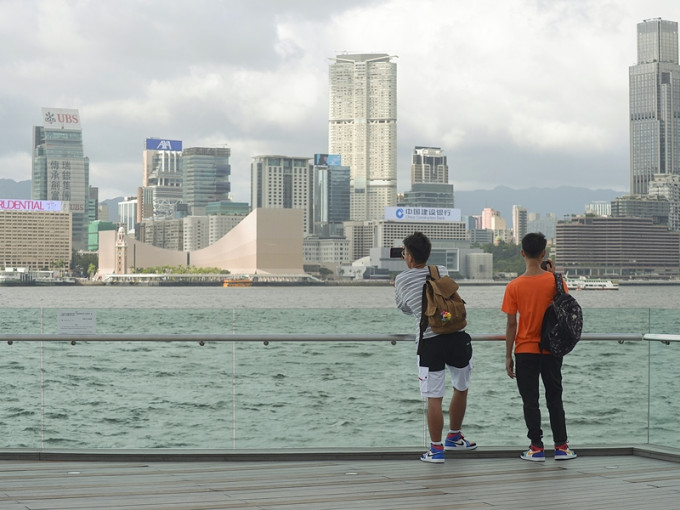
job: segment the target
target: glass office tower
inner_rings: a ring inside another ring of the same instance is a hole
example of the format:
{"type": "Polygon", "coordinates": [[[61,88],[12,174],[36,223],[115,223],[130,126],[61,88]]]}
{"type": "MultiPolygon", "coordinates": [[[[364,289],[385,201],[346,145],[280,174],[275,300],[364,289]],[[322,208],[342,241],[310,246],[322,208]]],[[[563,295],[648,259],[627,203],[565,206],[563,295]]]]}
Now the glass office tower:
{"type": "Polygon", "coordinates": [[[89,210],[95,203],[90,199],[89,182],[89,159],[84,156],[80,116],[77,109],[42,108],[43,126],[33,126],[32,190],[31,194],[33,200],[61,201],[63,211],[72,213],[72,247],[76,250],[87,250],[89,217],[96,217],[96,211],[89,210]]]}
{"type": "Polygon", "coordinates": [[[314,179],[313,208],[314,233],[322,238],[335,237],[340,237],[344,236],[343,222],[348,221],[350,217],[350,169],[346,166],[342,166],[340,155],[315,154],[313,172],[314,179]]]}
{"type": "Polygon", "coordinates": [[[182,202],[190,207],[192,215],[205,215],[205,208],[209,203],[229,200],[231,167],[229,162],[230,148],[212,148],[192,147],[184,150],[181,158],[182,180],[182,202]]]}
{"type": "Polygon", "coordinates": [[[678,60],[678,23],[657,18],[647,20],[637,25],[637,43],[638,63],[629,68],[630,116],[630,194],[646,194],[650,183],[656,174],[680,174],[680,66],[678,60]]]}

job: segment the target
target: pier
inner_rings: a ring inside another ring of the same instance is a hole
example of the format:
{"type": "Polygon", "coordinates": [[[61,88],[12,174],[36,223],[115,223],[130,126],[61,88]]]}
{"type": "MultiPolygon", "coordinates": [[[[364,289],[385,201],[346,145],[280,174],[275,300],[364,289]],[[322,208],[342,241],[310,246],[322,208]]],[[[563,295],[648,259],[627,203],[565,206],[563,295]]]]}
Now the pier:
{"type": "MultiPolygon", "coordinates": [[[[524,462],[518,457],[525,444],[503,446],[481,443],[475,451],[449,453],[443,465],[422,463],[417,459],[426,446],[391,443],[389,428],[379,425],[373,432],[385,446],[362,447],[334,443],[332,432],[323,438],[325,445],[306,448],[271,446],[264,441],[254,448],[55,448],[50,446],[22,448],[0,448],[0,508],[11,510],[84,509],[273,509],[405,509],[422,508],[447,509],[579,509],[656,510],[677,509],[680,498],[680,451],[677,447],[677,429],[676,422],[661,424],[667,431],[667,435],[612,437],[621,444],[574,444],[577,459],[556,462],[547,448],[545,463],[524,462]]],[[[189,343],[202,350],[206,344],[248,343],[261,345],[265,349],[281,342],[362,342],[368,345],[412,343],[411,335],[283,334],[232,335],[176,334],[35,334],[0,334],[3,351],[27,345],[48,345],[53,356],[111,342],[144,343],[160,347],[169,343],[189,343]]],[[[610,342],[613,349],[624,344],[646,345],[669,358],[670,349],[680,347],[680,336],[664,334],[584,334],[583,343],[610,342]]],[[[503,341],[501,334],[472,335],[477,344],[503,341]]],[[[677,406],[678,392],[671,392],[664,406],[677,406]]],[[[77,439],[81,433],[76,426],[65,433],[77,439]]],[[[189,432],[188,442],[202,434],[201,428],[189,432]]],[[[616,404],[602,401],[603,414],[616,404]]],[[[300,411],[323,414],[323,409],[308,408],[300,411]]],[[[603,431],[603,438],[612,439],[608,432],[603,431]]]]}
{"type": "Polygon", "coordinates": [[[579,447],[577,459],[557,462],[549,456],[543,464],[519,460],[518,451],[484,448],[448,457],[444,465],[425,464],[417,460],[420,449],[381,449],[356,451],[327,449],[310,451],[157,451],[151,452],[129,451],[106,452],[96,451],[0,451],[0,508],[9,510],[82,509],[143,509],[147,510],[190,509],[415,509],[559,509],[676,510],[680,500],[680,457],[675,453],[656,448],[621,447],[615,448],[579,447]]]}

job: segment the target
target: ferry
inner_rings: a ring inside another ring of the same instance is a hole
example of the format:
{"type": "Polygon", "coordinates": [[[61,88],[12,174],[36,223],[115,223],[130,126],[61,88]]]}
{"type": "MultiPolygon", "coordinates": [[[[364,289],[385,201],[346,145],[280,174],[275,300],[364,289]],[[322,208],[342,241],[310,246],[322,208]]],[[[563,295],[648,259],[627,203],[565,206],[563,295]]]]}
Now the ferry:
{"type": "Polygon", "coordinates": [[[618,282],[603,278],[592,278],[583,276],[577,277],[573,277],[565,276],[565,280],[567,285],[570,290],[619,290],[619,284],[618,282]]]}
{"type": "Polygon", "coordinates": [[[223,281],[223,287],[251,287],[253,284],[253,278],[247,277],[237,277],[233,278],[225,278],[223,281]]]}

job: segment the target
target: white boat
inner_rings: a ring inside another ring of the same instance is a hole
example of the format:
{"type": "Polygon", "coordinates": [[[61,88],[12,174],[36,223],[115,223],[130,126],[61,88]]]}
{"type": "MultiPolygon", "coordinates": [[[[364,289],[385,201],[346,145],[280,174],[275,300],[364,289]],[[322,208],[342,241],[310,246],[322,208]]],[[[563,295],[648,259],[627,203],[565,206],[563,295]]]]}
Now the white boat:
{"type": "Polygon", "coordinates": [[[572,290],[618,290],[619,286],[618,282],[603,278],[592,278],[583,276],[577,277],[573,277],[565,276],[565,280],[569,289],[572,290]]]}

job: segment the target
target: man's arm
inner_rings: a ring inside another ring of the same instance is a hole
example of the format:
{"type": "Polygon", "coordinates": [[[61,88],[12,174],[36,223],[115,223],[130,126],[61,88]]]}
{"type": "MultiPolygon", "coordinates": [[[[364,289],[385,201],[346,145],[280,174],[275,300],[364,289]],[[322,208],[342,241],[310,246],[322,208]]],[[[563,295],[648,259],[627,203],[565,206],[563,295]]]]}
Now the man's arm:
{"type": "Polygon", "coordinates": [[[506,372],[511,379],[515,377],[514,369],[513,350],[517,329],[517,319],[516,314],[506,314],[507,318],[506,327],[506,372]]]}
{"type": "Polygon", "coordinates": [[[397,308],[401,310],[404,314],[411,314],[410,308],[408,306],[404,295],[405,291],[404,286],[402,281],[398,280],[395,283],[395,301],[397,308]]]}

